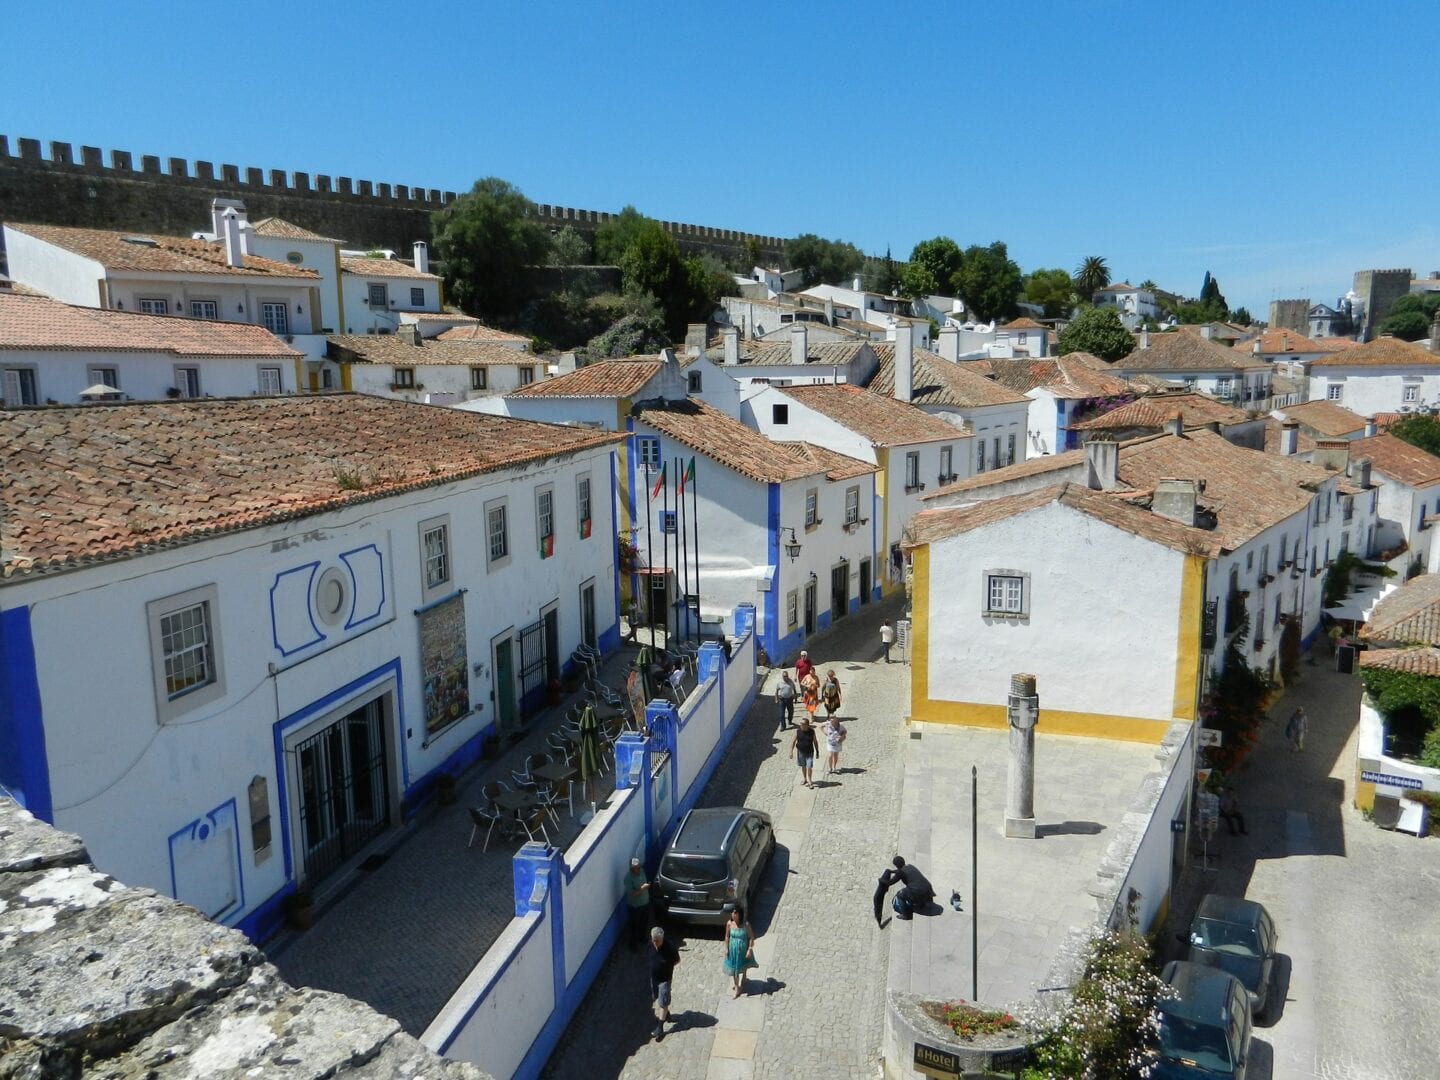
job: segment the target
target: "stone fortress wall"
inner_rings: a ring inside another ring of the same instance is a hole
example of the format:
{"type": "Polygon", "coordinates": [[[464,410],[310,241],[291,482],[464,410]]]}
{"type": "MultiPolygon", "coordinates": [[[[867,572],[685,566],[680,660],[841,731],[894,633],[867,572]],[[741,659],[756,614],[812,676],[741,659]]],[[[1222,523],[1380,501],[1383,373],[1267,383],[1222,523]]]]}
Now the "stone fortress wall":
{"type": "MultiPolygon", "coordinates": [[[[186,236],[209,223],[212,198],[242,198],[252,220],[275,215],[354,248],[390,248],[407,257],[415,240],[431,240],[431,215],[458,197],[454,191],[303,172],[239,166],[173,157],[139,156],[118,149],[105,152],[97,148],[52,141],[45,157],[40,140],[19,137],[12,154],[9,137],[0,134],[0,221],[87,227],[186,236]]],[[[754,240],[763,257],[778,259],[784,246],[783,238],[665,220],[662,224],[685,253],[713,253],[723,258],[742,253],[747,241],[754,240]]],[[[554,231],[568,225],[588,234],[612,218],[611,213],[543,204],[539,206],[540,219],[554,231]]]]}

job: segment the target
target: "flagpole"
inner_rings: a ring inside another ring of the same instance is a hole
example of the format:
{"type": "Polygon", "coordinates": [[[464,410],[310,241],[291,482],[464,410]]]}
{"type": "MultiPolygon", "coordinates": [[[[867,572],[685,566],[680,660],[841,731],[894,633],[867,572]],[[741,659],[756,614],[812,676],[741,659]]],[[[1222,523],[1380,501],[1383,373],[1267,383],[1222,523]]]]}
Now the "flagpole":
{"type": "MultiPolygon", "coordinates": [[[[697,599],[696,616],[696,643],[700,643],[701,633],[700,608],[700,573],[698,511],[698,469],[694,471],[689,480],[692,496],[692,528],[695,545],[695,577],[694,588],[697,599]]],[[[691,464],[693,468],[695,460],[692,455],[691,464]]]]}
{"type": "MultiPolygon", "coordinates": [[[[662,471],[660,482],[663,498],[662,523],[662,547],[664,559],[664,574],[665,596],[669,599],[670,547],[669,537],[670,533],[664,526],[668,521],[670,511],[669,504],[669,489],[666,465],[662,459],[662,471]]],[[[671,625],[671,611],[666,611],[665,616],[666,649],[668,648],[671,625]]]]}
{"type": "Polygon", "coordinates": [[[644,576],[645,588],[644,608],[645,618],[651,629],[649,643],[653,645],[653,614],[650,609],[653,598],[653,551],[652,530],[653,526],[652,487],[647,473],[642,473],[643,477],[642,482],[647,493],[646,514],[646,539],[647,543],[646,564],[647,572],[644,576]]]}
{"type": "Polygon", "coordinates": [[[677,498],[681,528],[681,544],[684,587],[682,593],[683,608],[685,616],[683,639],[688,642],[690,635],[690,612],[688,601],[690,586],[688,527],[688,514],[686,513],[684,496],[685,478],[683,457],[677,457],[677,498]]]}

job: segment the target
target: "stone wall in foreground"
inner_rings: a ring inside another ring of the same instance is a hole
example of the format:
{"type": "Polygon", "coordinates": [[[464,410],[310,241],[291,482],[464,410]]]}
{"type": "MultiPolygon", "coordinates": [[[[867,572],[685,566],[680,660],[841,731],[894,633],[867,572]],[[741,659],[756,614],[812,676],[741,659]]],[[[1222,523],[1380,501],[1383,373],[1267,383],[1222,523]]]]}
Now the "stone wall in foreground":
{"type": "Polygon", "coordinates": [[[69,1080],[73,1078],[234,1078],[262,1076],[270,1080],[318,1080],[323,1077],[423,1080],[486,1080],[476,1067],[439,1058],[402,1031],[398,1022],[340,994],[290,987],[242,933],[215,924],[188,906],[148,890],[129,887],[95,870],[80,839],[38,821],[8,797],[0,798],[0,1080],[69,1080]]]}

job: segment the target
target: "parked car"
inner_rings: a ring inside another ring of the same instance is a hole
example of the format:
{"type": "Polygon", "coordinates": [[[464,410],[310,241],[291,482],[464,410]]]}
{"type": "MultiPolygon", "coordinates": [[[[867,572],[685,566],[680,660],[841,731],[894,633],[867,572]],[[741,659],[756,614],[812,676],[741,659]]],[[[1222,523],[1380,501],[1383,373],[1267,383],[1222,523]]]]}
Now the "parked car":
{"type": "Polygon", "coordinates": [[[1158,1038],[1159,1061],[1150,1075],[1153,1080],[1194,1080],[1205,1077],[1224,1077],[1245,1080],[1252,1032],[1251,1012],[1247,992],[1238,979],[1219,968],[1186,961],[1171,961],[1162,971],[1162,979],[1171,986],[1174,996],[1156,1001],[1160,1019],[1158,1038]]]}
{"type": "Polygon", "coordinates": [[[738,902],[748,909],[763,872],[776,847],[771,817],[761,812],[737,807],[691,809],[683,818],[661,860],[651,894],[670,918],[701,924],[722,925],[738,902]]]}
{"type": "Polygon", "coordinates": [[[1202,900],[1189,932],[1187,960],[1220,968],[1238,978],[1247,991],[1252,1012],[1256,1019],[1261,1018],[1272,1003],[1271,990],[1278,944],[1278,934],[1272,918],[1261,904],[1248,900],[1211,894],[1202,900]]]}

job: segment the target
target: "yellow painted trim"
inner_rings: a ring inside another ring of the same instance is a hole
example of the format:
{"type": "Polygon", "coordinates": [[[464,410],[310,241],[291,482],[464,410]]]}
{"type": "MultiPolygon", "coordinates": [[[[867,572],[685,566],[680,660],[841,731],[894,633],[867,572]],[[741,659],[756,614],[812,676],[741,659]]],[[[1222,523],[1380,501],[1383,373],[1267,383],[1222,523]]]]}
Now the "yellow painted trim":
{"type": "MultiPolygon", "coordinates": [[[[334,257],[334,263],[337,309],[337,325],[333,328],[335,333],[342,335],[348,332],[346,325],[344,312],[343,277],[339,244],[333,244],[332,249],[334,257]]],[[[322,312],[322,329],[323,327],[323,310],[322,312]]],[[[348,390],[348,386],[343,387],[348,390]]]]}
{"type": "Polygon", "coordinates": [[[1368,811],[1373,811],[1376,792],[1376,784],[1369,782],[1365,782],[1359,778],[1363,767],[1357,763],[1356,774],[1354,804],[1357,809],[1368,811]]]}
{"type": "Polygon", "coordinates": [[[301,392],[306,389],[306,384],[304,368],[305,356],[297,356],[294,361],[295,375],[295,389],[297,393],[301,392]]]}
{"type": "Polygon", "coordinates": [[[341,379],[341,390],[348,392],[352,390],[351,365],[348,363],[339,363],[341,379]]]}
{"type": "Polygon", "coordinates": [[[1161,899],[1154,918],[1146,929],[1145,933],[1153,933],[1161,927],[1169,913],[1173,893],[1168,889],[1161,899]]]}
{"type": "Polygon", "coordinates": [[[928,628],[929,620],[930,550],[928,544],[912,550],[912,595],[911,600],[910,655],[912,702],[912,718],[925,719],[918,714],[921,707],[930,705],[928,687],[928,628]]]}
{"type": "Polygon", "coordinates": [[[1205,560],[1201,556],[1186,554],[1183,563],[1178,618],[1174,696],[1172,707],[1174,718],[1194,721],[1197,714],[1201,659],[1201,627],[1204,603],[1205,560]]]}
{"type": "MultiPolygon", "coordinates": [[[[1042,703],[1038,731],[1043,734],[1058,734],[1152,744],[1160,744],[1168,730],[1169,721],[1058,710],[1044,708],[1042,703]]],[[[1008,729],[1007,709],[1004,705],[928,700],[916,697],[912,702],[912,719],[924,722],[1000,730],[1008,729]]],[[[917,677],[912,672],[912,687],[917,677]]]]}

